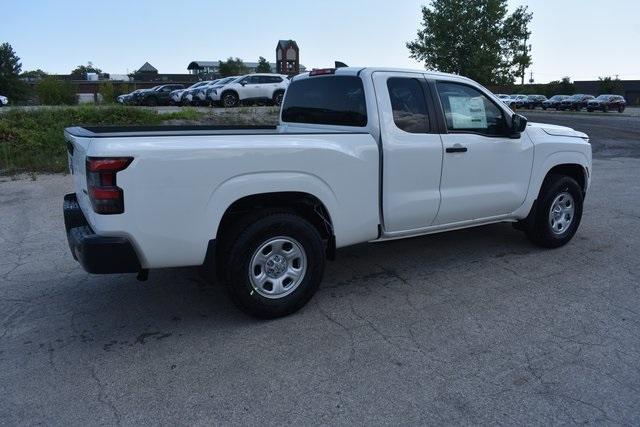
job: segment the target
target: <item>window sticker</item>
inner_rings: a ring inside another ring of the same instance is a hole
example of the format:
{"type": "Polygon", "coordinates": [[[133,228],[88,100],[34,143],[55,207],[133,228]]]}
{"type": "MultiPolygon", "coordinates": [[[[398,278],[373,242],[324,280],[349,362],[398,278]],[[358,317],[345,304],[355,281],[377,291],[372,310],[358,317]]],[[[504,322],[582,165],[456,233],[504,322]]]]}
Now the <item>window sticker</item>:
{"type": "Polygon", "coordinates": [[[448,96],[451,110],[451,115],[453,127],[455,129],[487,129],[487,117],[483,100],[480,96],[471,98],[463,96],[448,96]]]}

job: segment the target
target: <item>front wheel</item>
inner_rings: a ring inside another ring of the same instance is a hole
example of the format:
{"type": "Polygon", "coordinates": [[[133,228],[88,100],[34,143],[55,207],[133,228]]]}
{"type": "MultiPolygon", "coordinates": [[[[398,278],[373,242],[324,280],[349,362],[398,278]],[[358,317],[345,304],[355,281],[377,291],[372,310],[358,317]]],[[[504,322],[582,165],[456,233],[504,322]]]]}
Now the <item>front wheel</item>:
{"type": "Polygon", "coordinates": [[[273,101],[274,105],[279,106],[281,105],[284,98],[284,92],[276,92],[273,97],[273,101]]]}
{"type": "Polygon", "coordinates": [[[232,299],[239,308],[250,315],[262,318],[272,318],[284,316],[295,312],[307,303],[318,289],[324,270],[325,257],[323,241],[317,229],[306,220],[295,214],[286,212],[275,212],[258,218],[249,219],[237,234],[233,232],[223,237],[220,260],[225,271],[224,279],[227,284],[232,299]]]}
{"type": "Polygon", "coordinates": [[[607,112],[609,111],[609,107],[608,105],[604,105],[602,108],[602,111],[606,113],[607,112]]]}
{"type": "Polygon", "coordinates": [[[237,106],[239,102],[239,100],[238,95],[232,92],[228,92],[222,95],[222,103],[225,108],[232,108],[237,106]]]}
{"type": "Polygon", "coordinates": [[[618,108],[618,112],[621,113],[623,113],[625,111],[625,107],[624,105],[620,105],[618,108]]]}
{"type": "Polygon", "coordinates": [[[545,179],[537,201],[527,219],[523,220],[523,228],[530,241],[539,246],[550,248],[554,248],[562,246],[571,240],[575,234],[580,223],[583,209],[583,195],[581,187],[573,178],[563,175],[551,174],[545,179]]]}

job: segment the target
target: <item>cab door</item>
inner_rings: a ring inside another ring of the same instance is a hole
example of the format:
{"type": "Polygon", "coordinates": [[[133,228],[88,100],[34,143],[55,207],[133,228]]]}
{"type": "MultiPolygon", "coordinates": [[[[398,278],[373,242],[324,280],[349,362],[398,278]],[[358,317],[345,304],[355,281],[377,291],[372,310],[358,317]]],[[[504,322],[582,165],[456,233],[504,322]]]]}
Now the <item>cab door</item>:
{"type": "Polygon", "coordinates": [[[240,92],[240,99],[252,99],[260,97],[260,89],[264,86],[259,83],[259,76],[250,76],[242,80],[246,83],[243,88],[240,92]]]}
{"type": "Polygon", "coordinates": [[[372,76],[378,104],[381,138],[381,166],[382,170],[381,213],[385,232],[390,233],[421,229],[430,226],[436,217],[440,202],[440,178],[443,149],[441,139],[437,129],[430,90],[422,73],[374,72],[372,76]]]}
{"type": "Polygon", "coordinates": [[[441,195],[442,199],[435,225],[452,224],[458,222],[490,218],[513,213],[524,201],[527,193],[534,155],[533,144],[525,131],[517,138],[511,137],[506,112],[490,97],[477,87],[456,81],[439,81],[432,85],[436,88],[444,115],[445,127],[442,137],[444,152],[442,167],[441,195]]]}

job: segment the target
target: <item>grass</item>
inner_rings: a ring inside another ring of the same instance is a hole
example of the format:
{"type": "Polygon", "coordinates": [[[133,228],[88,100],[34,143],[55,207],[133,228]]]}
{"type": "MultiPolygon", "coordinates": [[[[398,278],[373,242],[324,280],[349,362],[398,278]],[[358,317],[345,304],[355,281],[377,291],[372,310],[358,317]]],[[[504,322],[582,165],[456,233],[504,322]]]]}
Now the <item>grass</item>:
{"type": "Polygon", "coordinates": [[[113,106],[98,107],[94,106],[79,106],[77,107],[59,107],[36,109],[13,109],[0,115],[0,175],[9,175],[22,172],[65,172],[67,168],[67,156],[63,133],[65,127],[81,125],[88,126],[113,125],[160,125],[166,122],[185,120],[186,121],[197,121],[205,114],[192,109],[184,109],[179,112],[160,114],[154,110],[133,107],[113,106]]]}

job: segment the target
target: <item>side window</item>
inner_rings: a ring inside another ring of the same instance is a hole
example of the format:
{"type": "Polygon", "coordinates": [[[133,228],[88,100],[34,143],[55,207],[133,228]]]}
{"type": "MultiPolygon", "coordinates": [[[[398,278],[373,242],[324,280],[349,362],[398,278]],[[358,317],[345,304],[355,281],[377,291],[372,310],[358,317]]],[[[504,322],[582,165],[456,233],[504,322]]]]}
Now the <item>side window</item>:
{"type": "Polygon", "coordinates": [[[282,82],[282,78],[278,76],[268,76],[268,83],[280,83],[282,82]]]}
{"type": "Polygon", "coordinates": [[[406,132],[413,133],[428,133],[430,130],[430,125],[424,91],[419,81],[413,78],[394,78],[387,79],[387,86],[389,93],[395,125],[400,129],[406,132]]]}
{"type": "Polygon", "coordinates": [[[450,132],[477,133],[492,136],[501,136],[506,134],[507,124],[502,110],[482,93],[476,89],[466,85],[448,82],[438,82],[437,87],[445,117],[447,128],[450,132]]]}

